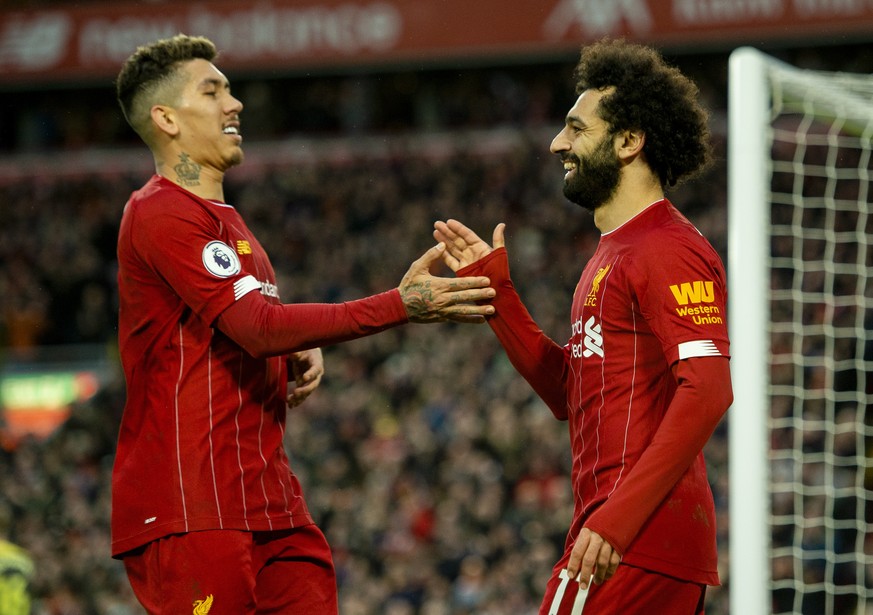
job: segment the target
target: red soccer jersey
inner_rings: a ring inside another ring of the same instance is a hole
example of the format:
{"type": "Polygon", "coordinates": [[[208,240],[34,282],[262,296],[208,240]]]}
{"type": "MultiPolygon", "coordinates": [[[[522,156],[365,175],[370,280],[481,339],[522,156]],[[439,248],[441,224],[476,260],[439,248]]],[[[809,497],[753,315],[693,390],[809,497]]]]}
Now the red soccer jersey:
{"type": "MultiPolygon", "coordinates": [[[[568,390],[569,429],[574,456],[573,479],[577,510],[571,532],[579,532],[586,518],[620,488],[623,480],[651,441],[675,393],[676,381],[670,369],[677,360],[703,356],[728,356],[725,274],[719,256],[702,235],[666,200],[653,205],[622,226],[602,236],[596,252],[586,266],[575,291],[571,315],[571,337],[567,346],[571,368],[568,390]]],[[[693,581],[717,584],[716,527],[714,505],[702,452],[663,503],[657,507],[622,557],[623,561],[693,581]]]]}
{"type": "MultiPolygon", "coordinates": [[[[652,510],[640,527],[625,527],[629,510],[610,508],[610,500],[617,502],[633,468],[652,441],[678,388],[671,367],[681,359],[728,355],[725,276],[722,263],[711,245],[666,199],[651,206],[620,227],[603,235],[596,251],[585,268],[573,298],[570,340],[563,349],[548,340],[533,324],[511,291],[505,294],[507,304],[497,304],[497,317],[491,321],[510,358],[559,418],[567,418],[573,458],[572,477],[576,506],[562,565],[582,527],[600,510],[596,531],[611,541],[616,536],[630,536],[629,544],[619,544],[623,562],[691,581],[718,584],[715,512],[702,452],[692,450],[693,462],[662,502],[637,502],[640,507],[651,506],[652,510]]],[[[482,274],[499,281],[500,273],[488,262],[460,271],[459,275],[482,274]]],[[[689,432],[696,417],[688,416],[689,432]]]]}
{"type": "MultiPolygon", "coordinates": [[[[233,206],[205,200],[156,175],[142,189],[134,193],[125,208],[119,232],[119,345],[127,386],[127,400],[121,425],[113,475],[112,506],[112,553],[116,556],[167,534],[207,529],[268,530],[289,528],[312,522],[297,478],[292,474],[283,446],[287,384],[286,357],[254,358],[214,326],[221,312],[254,290],[271,303],[280,304],[274,271],[266,254],[233,206]]],[[[405,321],[405,314],[396,292],[376,296],[365,303],[365,315],[383,318],[385,327],[405,321]]],[[[362,319],[349,318],[350,310],[326,310],[330,331],[356,335],[362,319]]],[[[317,340],[321,324],[294,320],[293,326],[315,328],[310,337],[317,340]]]]}

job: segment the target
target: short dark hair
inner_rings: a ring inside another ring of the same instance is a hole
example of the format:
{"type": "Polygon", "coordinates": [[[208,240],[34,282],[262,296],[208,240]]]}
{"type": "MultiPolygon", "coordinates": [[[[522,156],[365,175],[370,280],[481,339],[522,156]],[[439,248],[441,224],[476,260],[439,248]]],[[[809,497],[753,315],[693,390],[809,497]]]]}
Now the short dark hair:
{"type": "Polygon", "coordinates": [[[196,37],[180,34],[171,38],[161,39],[147,45],[141,46],[126,60],[116,79],[116,93],[118,101],[125,118],[134,130],[144,138],[151,106],[157,101],[151,100],[163,87],[177,76],[179,65],[184,62],[196,59],[203,59],[211,62],[219,55],[213,42],[204,37],[196,37]]]}
{"type": "Polygon", "coordinates": [[[620,39],[614,40],[605,39],[583,48],[575,73],[577,95],[586,90],[615,89],[600,99],[598,111],[600,117],[609,124],[613,132],[624,130],[642,130],[646,136],[644,151],[650,167],[659,176],[662,186],[673,186],[700,173],[712,163],[712,148],[708,123],[708,113],[699,101],[699,91],[696,84],[674,67],[668,65],[657,51],[650,47],[628,43],[620,39]]]}

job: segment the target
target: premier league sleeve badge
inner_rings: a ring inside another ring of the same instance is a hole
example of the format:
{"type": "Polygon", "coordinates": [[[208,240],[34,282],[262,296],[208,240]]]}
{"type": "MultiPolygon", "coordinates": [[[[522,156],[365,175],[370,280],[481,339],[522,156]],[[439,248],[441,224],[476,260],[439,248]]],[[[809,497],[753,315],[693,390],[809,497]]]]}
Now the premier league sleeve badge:
{"type": "Polygon", "coordinates": [[[224,243],[220,241],[211,241],[204,248],[202,254],[203,263],[206,269],[212,274],[218,277],[226,278],[238,274],[241,270],[241,265],[238,257],[234,250],[224,243]]]}

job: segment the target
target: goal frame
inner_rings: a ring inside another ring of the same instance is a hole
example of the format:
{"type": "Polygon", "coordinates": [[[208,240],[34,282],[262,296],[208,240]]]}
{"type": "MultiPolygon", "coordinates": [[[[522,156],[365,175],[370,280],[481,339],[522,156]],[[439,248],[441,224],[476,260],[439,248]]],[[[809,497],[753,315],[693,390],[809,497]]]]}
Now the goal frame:
{"type": "Polygon", "coordinates": [[[734,50],[729,59],[728,123],[728,303],[731,344],[731,366],[734,401],[728,413],[729,493],[729,549],[730,615],[766,615],[770,610],[769,588],[771,575],[769,559],[768,433],[769,309],[769,281],[765,265],[770,258],[768,228],[770,221],[769,197],[771,163],[761,138],[770,131],[770,92],[768,65],[773,59],[750,46],[734,50]]]}
{"type": "MultiPolygon", "coordinates": [[[[775,425],[770,409],[778,382],[771,381],[772,358],[771,333],[777,332],[778,311],[771,314],[771,300],[785,293],[771,279],[771,271],[786,259],[772,252],[771,234],[785,225],[771,218],[772,207],[779,202],[771,186],[775,173],[785,172],[785,163],[772,149],[781,139],[777,119],[786,113],[822,120],[831,127],[824,145],[818,133],[805,134],[801,154],[813,146],[841,147],[834,134],[856,137],[863,152],[858,165],[858,195],[847,200],[864,204],[856,228],[825,236],[832,245],[839,235],[863,233],[870,238],[869,220],[871,168],[870,144],[873,140],[873,84],[868,75],[810,70],[794,67],[749,46],[734,50],[729,59],[728,126],[728,286],[734,403],[728,413],[729,493],[729,594],[731,615],[765,615],[771,612],[779,580],[773,578],[772,557],[779,549],[771,533],[773,496],[777,487],[771,480],[771,463],[780,459],[770,448],[770,431],[775,425]]],[[[837,180],[852,180],[854,176],[840,175],[839,151],[829,149],[827,166],[793,160],[791,173],[814,178],[826,177],[831,190],[837,190],[837,180]]],[[[834,585],[829,575],[807,595],[851,596],[868,573],[857,571],[873,562],[864,547],[865,560],[855,559],[855,581],[834,585]]],[[[855,274],[869,281],[869,261],[859,249],[855,274]]],[[[831,533],[828,564],[832,575],[840,557],[833,550],[836,538],[831,533]]],[[[862,501],[872,502],[870,489],[854,481],[854,497],[863,492],[862,501]]],[[[869,583],[858,597],[866,610],[873,604],[869,583]]],[[[871,536],[871,523],[862,521],[860,527],[843,526],[863,536],[871,536]]],[[[862,359],[859,367],[856,346],[853,370],[869,373],[869,359],[862,359]]],[[[833,193],[825,196],[826,208],[839,213],[838,200],[833,193]]],[[[859,440],[854,446],[867,451],[863,468],[870,470],[868,446],[859,440]]],[[[863,340],[863,326],[855,315],[855,335],[863,340]]],[[[828,482],[830,491],[817,494],[832,502],[833,484],[828,482]]],[[[806,196],[806,185],[801,200],[810,199],[814,210],[815,190],[806,196]]],[[[872,399],[868,393],[865,400],[855,398],[847,401],[869,405],[872,399]]],[[[805,585],[805,573],[795,572],[794,580],[805,585]]],[[[845,331],[833,334],[835,339],[846,339],[845,331]]],[[[855,537],[854,553],[862,553],[855,537]]],[[[869,310],[869,293],[862,302],[869,310]]],[[[783,228],[772,237],[785,237],[783,228]]],[[[800,401],[813,398],[801,394],[800,401]]],[[[831,263],[833,273],[839,263],[831,263]]],[[[801,602],[807,594],[800,590],[801,602]]],[[[811,364],[801,360],[800,367],[811,364]]]]}

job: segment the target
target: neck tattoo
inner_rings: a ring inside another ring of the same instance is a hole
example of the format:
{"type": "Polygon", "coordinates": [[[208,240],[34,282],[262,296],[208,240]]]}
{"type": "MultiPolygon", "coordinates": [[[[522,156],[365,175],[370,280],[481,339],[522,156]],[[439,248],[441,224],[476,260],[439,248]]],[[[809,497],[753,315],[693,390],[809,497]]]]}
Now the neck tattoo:
{"type": "Polygon", "coordinates": [[[201,165],[192,162],[186,153],[180,154],[180,163],[173,167],[177,175],[178,183],[183,186],[192,186],[200,184],[201,165]]]}

